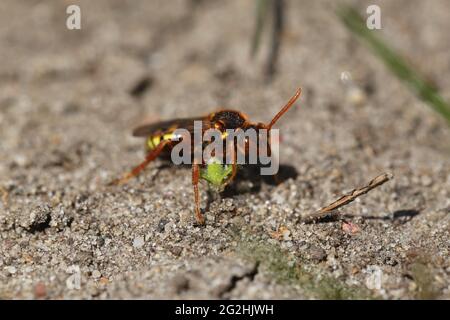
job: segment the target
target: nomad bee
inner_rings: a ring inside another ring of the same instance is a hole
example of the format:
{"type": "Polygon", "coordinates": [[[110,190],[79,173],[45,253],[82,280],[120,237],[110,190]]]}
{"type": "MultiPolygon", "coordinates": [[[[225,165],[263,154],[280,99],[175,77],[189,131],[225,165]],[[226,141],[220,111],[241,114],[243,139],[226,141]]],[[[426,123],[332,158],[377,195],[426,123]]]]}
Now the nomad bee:
{"type": "MultiPolygon", "coordinates": [[[[301,89],[298,89],[296,93],[280,111],[275,116],[269,124],[250,122],[247,116],[241,112],[233,110],[220,110],[202,117],[185,118],[159,122],[138,127],[133,132],[133,136],[142,137],[147,137],[146,144],[148,152],[145,160],[120,179],[113,181],[112,184],[122,184],[126,182],[131,178],[138,175],[147,165],[158,157],[164,155],[170,155],[181,141],[186,138],[190,141],[195,141],[195,122],[200,122],[202,135],[209,129],[214,129],[218,131],[221,139],[225,140],[230,130],[243,131],[252,129],[258,132],[266,130],[269,134],[273,126],[283,114],[287,112],[301,94],[301,89]],[[178,133],[182,128],[189,136],[182,138],[178,133]]],[[[196,219],[199,224],[204,224],[204,218],[200,210],[200,206],[198,184],[200,179],[206,180],[210,183],[217,186],[223,187],[234,179],[237,171],[236,152],[238,146],[234,143],[232,153],[234,156],[231,161],[230,165],[223,165],[219,162],[207,162],[201,159],[200,162],[192,161],[192,182],[194,191],[195,207],[195,215],[196,219]]],[[[250,142],[246,139],[243,148],[248,151],[250,142]]],[[[270,141],[267,140],[264,147],[270,152],[270,141]]],[[[223,156],[231,150],[227,149],[221,154],[212,154],[215,156],[223,156]]],[[[209,145],[202,140],[201,148],[205,148],[209,145]]],[[[193,159],[193,152],[189,157],[193,159]]]]}

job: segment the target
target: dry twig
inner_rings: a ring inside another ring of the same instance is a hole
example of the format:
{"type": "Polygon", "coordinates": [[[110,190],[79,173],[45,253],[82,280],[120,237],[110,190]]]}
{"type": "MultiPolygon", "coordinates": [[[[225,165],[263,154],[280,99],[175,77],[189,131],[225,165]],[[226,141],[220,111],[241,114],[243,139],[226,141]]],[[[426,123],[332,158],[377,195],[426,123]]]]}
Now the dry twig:
{"type": "Polygon", "coordinates": [[[339,199],[324,207],[314,213],[307,216],[302,220],[305,222],[309,222],[317,220],[326,216],[334,211],[339,208],[348,204],[353,201],[358,197],[363,195],[367,193],[373,189],[383,184],[394,177],[389,173],[384,173],[372,179],[366,186],[361,188],[355,189],[339,198],[339,199]]]}

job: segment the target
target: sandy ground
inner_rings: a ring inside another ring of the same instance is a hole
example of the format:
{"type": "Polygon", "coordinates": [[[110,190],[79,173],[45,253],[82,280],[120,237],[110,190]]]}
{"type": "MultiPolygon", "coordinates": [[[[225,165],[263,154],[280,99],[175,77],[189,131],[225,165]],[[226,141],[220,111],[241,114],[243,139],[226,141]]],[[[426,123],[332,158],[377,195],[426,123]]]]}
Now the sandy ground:
{"type": "MultiPolygon", "coordinates": [[[[268,45],[266,37],[255,61],[249,59],[250,38],[253,28],[254,10],[252,1],[24,1],[2,0],[0,4],[0,215],[0,298],[53,298],[381,298],[385,299],[450,298],[449,220],[450,206],[450,129],[445,121],[419,100],[343,27],[332,11],[334,1],[287,1],[288,13],[277,77],[268,85],[261,74],[268,45]],[[207,194],[207,185],[201,184],[203,209],[207,206],[205,227],[195,226],[190,170],[155,161],[140,177],[121,187],[106,187],[106,183],[143,160],[143,140],[131,137],[133,127],[144,122],[204,114],[221,106],[245,111],[255,121],[268,121],[300,86],[305,90],[300,102],[279,124],[283,138],[280,157],[287,179],[277,186],[244,174],[224,195],[207,194]],[[340,210],[340,217],[313,224],[302,224],[299,219],[384,171],[392,172],[396,178],[340,210]],[[82,7],[82,30],[70,31],[65,28],[66,6],[76,3],[82,7]],[[341,72],[352,74],[354,87],[341,83],[341,72]],[[132,88],[145,81],[148,88],[136,96],[132,88]],[[360,230],[352,234],[343,218],[360,230]]],[[[450,101],[450,43],[448,39],[450,4],[448,0],[418,1],[376,1],[382,7],[382,35],[436,84],[446,99],[450,101]]],[[[366,1],[357,1],[363,13],[366,1]]]]}

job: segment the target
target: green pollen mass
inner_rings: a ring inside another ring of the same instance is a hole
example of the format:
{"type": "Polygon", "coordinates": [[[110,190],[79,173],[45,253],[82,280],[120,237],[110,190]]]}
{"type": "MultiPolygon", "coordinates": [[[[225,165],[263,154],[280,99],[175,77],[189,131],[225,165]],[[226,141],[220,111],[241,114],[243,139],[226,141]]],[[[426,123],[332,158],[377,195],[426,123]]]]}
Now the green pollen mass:
{"type": "Polygon", "coordinates": [[[219,187],[224,183],[226,179],[232,172],[232,166],[230,165],[223,165],[217,161],[214,161],[206,165],[206,168],[202,168],[200,174],[202,179],[206,180],[207,181],[212,185],[218,187],[219,187]]]}

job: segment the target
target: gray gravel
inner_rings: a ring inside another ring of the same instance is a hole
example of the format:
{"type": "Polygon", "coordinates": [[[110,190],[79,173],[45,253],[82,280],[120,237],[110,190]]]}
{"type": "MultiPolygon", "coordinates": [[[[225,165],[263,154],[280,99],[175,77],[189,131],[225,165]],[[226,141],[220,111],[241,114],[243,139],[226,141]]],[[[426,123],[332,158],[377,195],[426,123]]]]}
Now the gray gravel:
{"type": "MultiPolygon", "coordinates": [[[[267,40],[254,62],[248,59],[254,9],[252,1],[76,1],[82,9],[82,31],[70,31],[65,28],[65,2],[1,0],[0,9],[0,208],[0,299],[67,298],[99,299],[108,298],[381,298],[385,299],[450,298],[449,220],[450,206],[450,131],[448,125],[393,77],[365,47],[360,45],[337,20],[328,1],[289,1],[287,24],[277,77],[267,86],[261,74],[267,49],[267,40]],[[170,167],[158,159],[138,178],[119,188],[105,185],[143,159],[143,141],[130,136],[131,129],[142,122],[204,114],[221,106],[243,110],[256,121],[268,121],[296,90],[301,85],[305,91],[300,103],[279,124],[283,138],[280,161],[298,173],[278,185],[241,178],[227,192],[207,198],[206,185],[201,185],[203,208],[209,199],[206,227],[195,226],[189,168],[170,167]],[[395,179],[340,210],[338,219],[302,225],[298,219],[337,198],[341,193],[363,184],[385,170],[394,174],[395,179]],[[350,72],[354,86],[344,85],[340,79],[342,72],[350,72]],[[132,94],[134,87],[143,81],[149,86],[141,95],[132,94]],[[343,218],[360,228],[357,233],[347,233],[343,218]]],[[[382,9],[383,36],[440,87],[444,96],[450,101],[450,43],[448,39],[450,3],[446,0],[424,1],[379,1],[382,9]]],[[[365,1],[355,1],[363,11],[365,1]]]]}

